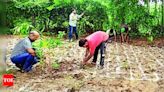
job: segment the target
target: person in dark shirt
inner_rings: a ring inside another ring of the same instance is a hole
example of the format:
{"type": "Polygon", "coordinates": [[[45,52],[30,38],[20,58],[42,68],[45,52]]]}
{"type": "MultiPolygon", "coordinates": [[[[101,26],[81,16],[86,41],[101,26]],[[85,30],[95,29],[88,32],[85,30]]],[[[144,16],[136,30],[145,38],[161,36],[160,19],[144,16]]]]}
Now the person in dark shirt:
{"type": "Polygon", "coordinates": [[[124,24],[121,26],[121,33],[120,37],[121,35],[120,39],[121,43],[123,42],[127,42],[128,44],[129,40],[129,29],[128,25],[124,24]]]}

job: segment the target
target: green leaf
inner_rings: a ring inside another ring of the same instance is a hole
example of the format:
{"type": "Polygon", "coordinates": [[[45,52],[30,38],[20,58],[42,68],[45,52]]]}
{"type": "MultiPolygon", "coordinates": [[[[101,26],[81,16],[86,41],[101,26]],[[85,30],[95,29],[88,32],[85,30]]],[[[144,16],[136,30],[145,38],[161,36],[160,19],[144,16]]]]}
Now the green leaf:
{"type": "Polygon", "coordinates": [[[53,8],[54,10],[55,4],[52,5],[46,8],[49,10],[50,12],[53,8]]]}
{"type": "Polygon", "coordinates": [[[152,43],[154,39],[153,36],[148,36],[150,37],[147,37],[148,42],[151,43],[152,43]]]}
{"type": "Polygon", "coordinates": [[[59,69],[60,67],[60,63],[59,65],[56,61],[52,64],[52,68],[55,69],[59,69]]]}

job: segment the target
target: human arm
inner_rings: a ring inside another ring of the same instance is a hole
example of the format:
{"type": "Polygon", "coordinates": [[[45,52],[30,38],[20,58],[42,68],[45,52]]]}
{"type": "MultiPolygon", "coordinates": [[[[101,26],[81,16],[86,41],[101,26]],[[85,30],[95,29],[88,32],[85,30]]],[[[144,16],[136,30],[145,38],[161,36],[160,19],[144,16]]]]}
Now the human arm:
{"type": "Polygon", "coordinates": [[[85,56],[86,57],[87,57],[89,53],[89,49],[86,49],[85,56]]]}
{"type": "Polygon", "coordinates": [[[81,18],[84,14],[84,12],[79,15],[77,15],[77,19],[81,18]]]}
{"type": "Polygon", "coordinates": [[[83,63],[86,63],[93,55],[89,53],[83,60],[83,63]]]}
{"type": "Polygon", "coordinates": [[[35,49],[29,48],[26,49],[28,53],[29,53],[33,56],[36,56],[36,54],[34,50],[35,49]]]}
{"type": "Polygon", "coordinates": [[[32,47],[32,43],[30,41],[26,40],[25,40],[23,44],[24,44],[24,48],[25,48],[27,52],[33,56],[35,56],[35,54],[36,56],[35,51],[32,47]]]}
{"type": "Polygon", "coordinates": [[[94,55],[90,53],[89,49],[86,49],[86,51],[85,56],[83,60],[83,64],[84,64],[94,55]]]}

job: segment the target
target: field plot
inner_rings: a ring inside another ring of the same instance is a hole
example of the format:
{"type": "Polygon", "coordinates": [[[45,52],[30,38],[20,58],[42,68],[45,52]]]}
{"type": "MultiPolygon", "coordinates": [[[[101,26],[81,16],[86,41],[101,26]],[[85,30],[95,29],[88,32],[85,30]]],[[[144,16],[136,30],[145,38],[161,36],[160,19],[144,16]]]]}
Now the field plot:
{"type": "Polygon", "coordinates": [[[71,42],[73,43],[64,42],[64,44],[68,44],[60,47],[49,50],[47,49],[44,50],[45,54],[45,61],[43,61],[47,64],[43,67],[39,64],[35,66],[32,72],[28,73],[21,73],[16,70],[13,66],[9,59],[10,54],[14,44],[18,41],[18,37],[9,37],[9,43],[7,49],[7,59],[8,69],[10,69],[15,76],[14,87],[4,88],[12,92],[16,89],[16,92],[44,92],[59,92],[116,92],[164,92],[164,48],[152,47],[145,47],[129,45],[128,44],[112,43],[107,44],[105,63],[104,69],[99,69],[99,58],[96,67],[87,67],[84,69],[80,69],[80,63],[83,57],[85,50],[82,48],[78,47],[78,42],[71,42]],[[61,67],[57,70],[50,68],[50,66],[54,60],[59,62],[61,67]]]}

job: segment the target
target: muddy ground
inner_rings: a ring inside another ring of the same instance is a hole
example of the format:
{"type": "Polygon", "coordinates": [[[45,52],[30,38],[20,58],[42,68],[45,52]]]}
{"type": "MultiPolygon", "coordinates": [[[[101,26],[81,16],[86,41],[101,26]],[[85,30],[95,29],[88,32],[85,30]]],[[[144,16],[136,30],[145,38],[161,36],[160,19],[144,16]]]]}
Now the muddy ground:
{"type": "Polygon", "coordinates": [[[82,48],[78,47],[77,41],[71,42],[64,41],[64,45],[60,47],[52,49],[44,49],[45,58],[44,63],[39,63],[33,67],[33,71],[26,73],[20,73],[14,66],[9,59],[11,51],[20,38],[11,36],[12,37],[8,37],[7,58],[7,69],[11,71],[15,76],[14,83],[14,87],[1,87],[2,92],[164,92],[164,47],[160,47],[154,46],[153,47],[144,45],[145,46],[135,46],[132,44],[109,43],[107,46],[105,61],[105,65],[104,69],[99,69],[99,58],[96,67],[85,67],[85,69],[80,69],[80,63],[83,58],[85,50],[82,48]],[[61,65],[60,69],[56,70],[52,68],[52,62],[58,61],[61,65]]]}

